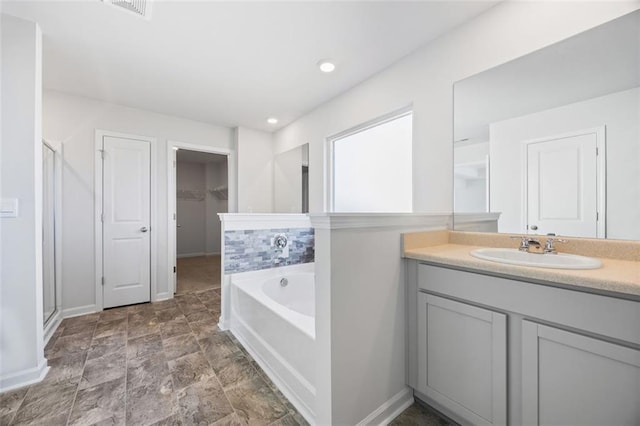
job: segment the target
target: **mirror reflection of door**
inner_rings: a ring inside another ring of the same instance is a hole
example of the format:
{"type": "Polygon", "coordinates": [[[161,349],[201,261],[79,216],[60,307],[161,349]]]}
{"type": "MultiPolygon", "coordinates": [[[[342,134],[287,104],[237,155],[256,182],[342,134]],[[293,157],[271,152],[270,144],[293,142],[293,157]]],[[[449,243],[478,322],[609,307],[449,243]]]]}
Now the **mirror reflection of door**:
{"type": "Polygon", "coordinates": [[[549,233],[591,238],[604,237],[599,231],[598,226],[600,215],[598,202],[599,196],[598,137],[604,138],[604,129],[594,129],[564,134],[526,142],[526,174],[525,229],[527,233],[544,235],[549,233]]]}

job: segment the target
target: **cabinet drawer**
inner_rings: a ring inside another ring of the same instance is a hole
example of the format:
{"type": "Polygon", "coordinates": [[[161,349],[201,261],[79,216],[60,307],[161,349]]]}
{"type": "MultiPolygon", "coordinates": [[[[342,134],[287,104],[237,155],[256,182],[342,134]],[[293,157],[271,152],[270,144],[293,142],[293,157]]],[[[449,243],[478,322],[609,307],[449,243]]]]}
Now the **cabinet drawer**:
{"type": "Polygon", "coordinates": [[[468,300],[481,305],[490,306],[500,310],[514,312],[524,316],[563,325],[635,344],[640,344],[640,302],[554,287],[550,285],[537,284],[455,270],[424,264],[418,264],[418,288],[427,291],[459,299],[468,300]]]}

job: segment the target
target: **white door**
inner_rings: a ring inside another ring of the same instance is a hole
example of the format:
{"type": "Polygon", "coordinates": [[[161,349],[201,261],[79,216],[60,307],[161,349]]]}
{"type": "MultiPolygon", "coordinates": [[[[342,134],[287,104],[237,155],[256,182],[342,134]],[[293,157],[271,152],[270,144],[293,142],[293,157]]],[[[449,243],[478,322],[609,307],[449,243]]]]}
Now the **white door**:
{"type": "Polygon", "coordinates": [[[598,171],[598,137],[603,137],[604,132],[592,131],[554,137],[527,143],[526,148],[527,169],[526,208],[525,215],[527,232],[534,234],[551,234],[598,238],[598,225],[599,182],[598,171]]]}
{"type": "Polygon", "coordinates": [[[150,145],[147,141],[115,137],[103,136],[103,273],[104,281],[103,286],[104,308],[151,301],[150,300],[150,145]]]}

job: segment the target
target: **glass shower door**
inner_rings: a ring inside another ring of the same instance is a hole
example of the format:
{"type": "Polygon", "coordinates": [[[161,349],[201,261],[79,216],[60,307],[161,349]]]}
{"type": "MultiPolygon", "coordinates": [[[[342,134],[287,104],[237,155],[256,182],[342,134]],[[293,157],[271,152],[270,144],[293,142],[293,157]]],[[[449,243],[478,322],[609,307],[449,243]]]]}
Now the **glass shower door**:
{"type": "Polygon", "coordinates": [[[42,239],[43,261],[43,315],[44,325],[46,326],[56,312],[57,301],[56,298],[56,244],[55,221],[56,191],[56,172],[55,151],[43,141],[42,151],[43,165],[43,232],[42,239]]]}

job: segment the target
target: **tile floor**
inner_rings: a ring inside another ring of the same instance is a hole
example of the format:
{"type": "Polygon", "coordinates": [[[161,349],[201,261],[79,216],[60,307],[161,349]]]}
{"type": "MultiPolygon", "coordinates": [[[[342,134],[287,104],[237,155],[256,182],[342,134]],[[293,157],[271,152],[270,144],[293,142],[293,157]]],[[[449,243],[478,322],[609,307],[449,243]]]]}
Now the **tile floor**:
{"type": "Polygon", "coordinates": [[[183,294],[201,291],[214,288],[220,288],[221,274],[221,259],[220,255],[203,256],[182,258],[177,258],[177,294],[183,294]]]}
{"type": "MultiPolygon", "coordinates": [[[[219,316],[220,289],[177,295],[173,300],[106,310],[102,312],[64,320],[50,340],[45,351],[51,369],[43,382],[0,395],[0,425],[198,425],[202,424],[225,425],[307,425],[306,421],[279,391],[241,345],[230,333],[221,331],[215,325],[219,316]]],[[[394,421],[395,426],[448,424],[431,412],[415,404],[394,421]]]]}
{"type": "Polygon", "coordinates": [[[118,425],[159,425],[200,424],[231,425],[254,424],[292,425],[307,424],[302,417],[271,382],[238,342],[228,333],[218,330],[216,326],[220,303],[219,289],[176,296],[175,300],[106,310],[100,313],[64,320],[47,346],[45,353],[51,369],[42,383],[0,395],[0,424],[5,425],[118,425]]]}

